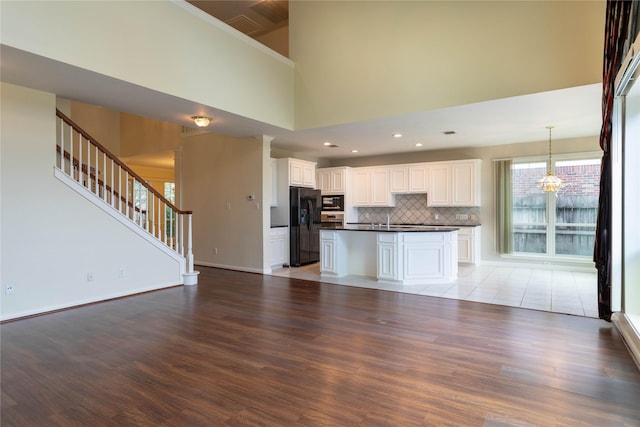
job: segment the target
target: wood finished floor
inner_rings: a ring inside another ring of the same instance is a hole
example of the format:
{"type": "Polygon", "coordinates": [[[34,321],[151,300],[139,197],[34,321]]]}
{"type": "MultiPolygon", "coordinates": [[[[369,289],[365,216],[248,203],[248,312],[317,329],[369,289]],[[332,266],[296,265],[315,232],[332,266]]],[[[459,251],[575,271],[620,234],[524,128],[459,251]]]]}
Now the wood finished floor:
{"type": "Polygon", "coordinates": [[[597,319],[509,307],[229,271],[202,267],[198,286],[173,288],[27,319],[1,324],[1,426],[514,426],[640,426],[640,375],[613,325],[597,319]]]}

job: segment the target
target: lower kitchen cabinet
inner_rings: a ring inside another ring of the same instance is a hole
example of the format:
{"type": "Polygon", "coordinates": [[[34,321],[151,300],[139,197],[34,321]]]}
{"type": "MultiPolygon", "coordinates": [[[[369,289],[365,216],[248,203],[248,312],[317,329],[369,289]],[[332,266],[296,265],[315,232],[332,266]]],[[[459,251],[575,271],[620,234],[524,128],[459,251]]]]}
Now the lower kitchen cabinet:
{"type": "Polygon", "coordinates": [[[467,263],[476,265],[479,263],[481,247],[480,242],[481,229],[480,225],[475,227],[459,227],[458,236],[458,262],[463,263],[467,263]]]}
{"type": "Polygon", "coordinates": [[[377,249],[378,253],[377,268],[377,276],[379,280],[398,280],[400,265],[399,267],[398,246],[398,233],[379,233],[378,238],[377,249]]]}
{"type": "Polygon", "coordinates": [[[289,263],[289,242],[288,227],[277,227],[275,228],[271,228],[270,240],[271,254],[271,267],[279,268],[289,263]]]}

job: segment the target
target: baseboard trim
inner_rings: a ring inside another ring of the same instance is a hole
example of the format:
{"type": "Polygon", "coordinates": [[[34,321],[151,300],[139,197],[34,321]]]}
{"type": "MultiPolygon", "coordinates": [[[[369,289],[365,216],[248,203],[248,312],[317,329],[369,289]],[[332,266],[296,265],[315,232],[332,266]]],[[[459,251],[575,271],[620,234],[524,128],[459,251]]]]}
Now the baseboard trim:
{"type": "Polygon", "coordinates": [[[0,316],[0,323],[20,320],[26,318],[38,316],[94,304],[146,293],[154,291],[173,287],[182,286],[183,284],[179,282],[154,285],[123,292],[114,293],[94,298],[79,300],[68,303],[46,307],[34,310],[30,310],[5,316],[0,316]]]}
{"type": "Polygon", "coordinates": [[[612,315],[612,322],[620,333],[626,346],[630,353],[639,371],[640,371],[640,333],[629,320],[624,312],[617,312],[612,315]]]}
{"type": "Polygon", "coordinates": [[[557,264],[536,260],[532,260],[528,262],[514,258],[510,258],[509,260],[499,261],[482,261],[475,267],[482,266],[509,267],[528,268],[534,268],[544,270],[554,270],[569,271],[591,273],[595,273],[597,270],[592,265],[564,264],[559,263],[557,264]]]}
{"type": "Polygon", "coordinates": [[[267,274],[264,269],[256,268],[251,268],[238,266],[221,264],[202,261],[194,261],[194,264],[200,266],[219,268],[229,270],[239,271],[252,273],[267,274]]]}

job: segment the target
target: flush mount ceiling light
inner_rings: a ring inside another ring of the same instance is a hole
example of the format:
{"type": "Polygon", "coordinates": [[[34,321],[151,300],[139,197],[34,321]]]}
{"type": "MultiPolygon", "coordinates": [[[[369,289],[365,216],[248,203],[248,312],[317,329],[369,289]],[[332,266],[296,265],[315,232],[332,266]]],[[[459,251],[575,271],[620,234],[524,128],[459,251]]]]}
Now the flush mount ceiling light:
{"type": "Polygon", "coordinates": [[[339,147],[339,146],[330,142],[324,142],[323,145],[330,148],[335,148],[339,147]]]}
{"type": "Polygon", "coordinates": [[[417,147],[421,147],[424,145],[421,143],[416,143],[415,146],[417,147]]]}
{"type": "Polygon", "coordinates": [[[392,138],[401,138],[402,136],[402,134],[400,133],[395,133],[391,135],[394,137],[392,138]]]}
{"type": "Polygon", "coordinates": [[[549,130],[549,137],[548,160],[548,172],[546,176],[537,182],[541,189],[545,192],[557,192],[560,188],[562,184],[562,180],[553,174],[552,170],[551,155],[551,131],[554,126],[549,126],[545,127],[549,130]]]}
{"type": "Polygon", "coordinates": [[[324,142],[323,145],[326,146],[330,146],[331,144],[331,142],[324,142]]]}
{"type": "Polygon", "coordinates": [[[194,120],[195,124],[199,127],[206,127],[210,124],[211,120],[211,118],[210,117],[202,116],[192,116],[191,119],[194,120]]]}
{"type": "Polygon", "coordinates": [[[355,150],[355,149],[350,152],[354,153],[358,153],[358,150],[355,150]]]}

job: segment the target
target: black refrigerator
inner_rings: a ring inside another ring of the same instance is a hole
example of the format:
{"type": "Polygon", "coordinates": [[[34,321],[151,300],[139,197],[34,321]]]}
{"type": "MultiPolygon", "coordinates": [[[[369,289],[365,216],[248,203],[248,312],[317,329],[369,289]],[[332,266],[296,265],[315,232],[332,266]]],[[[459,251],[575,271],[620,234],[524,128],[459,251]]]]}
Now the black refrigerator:
{"type": "Polygon", "coordinates": [[[300,187],[290,187],[290,265],[295,267],[320,261],[319,260],[319,243],[320,239],[319,232],[321,225],[321,194],[320,190],[300,187]]]}

